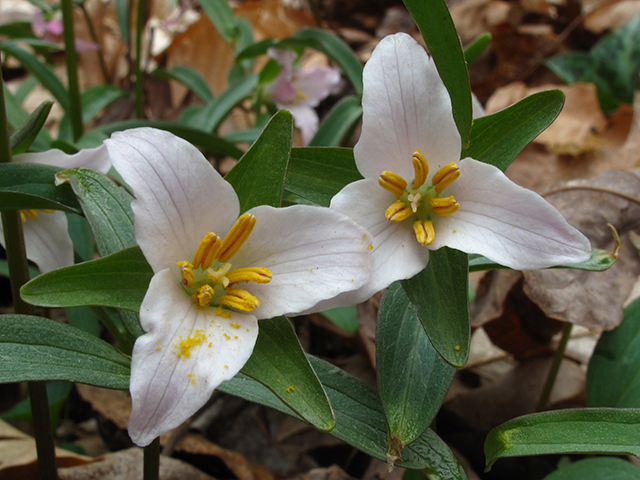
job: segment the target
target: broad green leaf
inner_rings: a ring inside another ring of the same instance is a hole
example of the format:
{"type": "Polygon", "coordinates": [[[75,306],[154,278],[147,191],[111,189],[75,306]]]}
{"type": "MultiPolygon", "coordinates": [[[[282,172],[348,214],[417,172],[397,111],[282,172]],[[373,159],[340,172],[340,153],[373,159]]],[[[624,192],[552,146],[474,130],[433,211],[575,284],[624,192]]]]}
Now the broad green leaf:
{"type": "Polygon", "coordinates": [[[640,445],[638,441],[640,430],[640,409],[629,409],[592,408],[588,409],[571,409],[545,412],[527,415],[513,419],[491,430],[485,440],[485,453],[487,469],[499,458],[527,455],[533,455],[567,453],[599,453],[640,455],[640,445]]]}
{"type": "Polygon", "coordinates": [[[252,356],[242,369],[242,373],[258,381],[265,386],[302,418],[322,431],[329,431],[335,427],[335,417],[327,396],[316,374],[310,364],[289,321],[283,316],[259,322],[259,335],[252,356]]]}
{"type": "Polygon", "coordinates": [[[492,37],[490,33],[486,32],[481,34],[468,45],[464,50],[464,55],[466,63],[469,64],[473,63],[486,49],[490,45],[492,37]]]}
{"type": "Polygon", "coordinates": [[[403,0],[421,32],[440,75],[451,97],[454,118],[461,137],[463,149],[468,145],[472,122],[472,108],[470,87],[467,69],[463,51],[459,38],[445,0],[403,0]]]}
{"type": "Polygon", "coordinates": [[[470,157],[483,162],[494,165],[504,171],[512,162],[520,151],[551,124],[559,114],[564,104],[565,96],[560,90],[549,90],[534,94],[505,109],[490,115],[476,119],[472,129],[468,148],[463,150],[461,158],[470,157]]]}
{"type": "Polygon", "coordinates": [[[322,206],[329,206],[332,197],[348,184],[362,178],[356,167],[352,149],[317,147],[292,148],[285,184],[286,190],[322,206]]]}
{"type": "Polygon", "coordinates": [[[231,143],[213,134],[198,129],[187,127],[178,123],[159,121],[140,120],[139,119],[113,123],[98,127],[100,131],[104,132],[107,136],[116,131],[122,131],[127,129],[148,126],[168,131],[186,140],[196,146],[211,153],[238,158],[242,156],[243,152],[231,143]]]}
{"type": "Polygon", "coordinates": [[[339,101],[330,111],[321,123],[315,135],[308,146],[340,146],[348,140],[347,135],[352,132],[356,122],[361,118],[362,112],[362,107],[358,98],[354,96],[346,96],[339,101]]]}
{"type": "Polygon", "coordinates": [[[69,106],[69,99],[67,91],[62,83],[48,66],[38,60],[34,55],[19,47],[13,43],[8,42],[6,43],[0,43],[0,49],[20,62],[24,68],[25,68],[39,80],[43,87],[47,89],[59,103],[64,110],[68,112],[69,106]]]}
{"type": "Polygon", "coordinates": [[[637,300],[625,308],[622,323],[614,330],[602,333],[589,363],[586,388],[587,405],[591,407],[603,407],[640,408],[640,378],[638,374],[640,370],[640,300],[637,300]]]}
{"type": "Polygon", "coordinates": [[[224,177],[235,189],[240,201],[240,211],[244,212],[258,205],[268,205],[279,207],[282,197],[291,147],[293,125],[291,115],[288,111],[284,110],[275,114],[264,129],[261,135],[244,155],[236,166],[224,177]]]}
{"type": "Polygon", "coordinates": [[[23,286],[21,290],[21,296],[26,302],[36,305],[49,307],[102,306],[121,308],[137,312],[146,292],[153,273],[142,253],[138,247],[132,247],[99,259],[55,270],[37,277],[23,286]]]}
{"type": "MultiPolygon", "coordinates": [[[[616,257],[611,252],[595,248],[592,248],[592,254],[590,259],[584,262],[577,264],[568,264],[549,268],[557,269],[568,268],[599,272],[608,270],[616,261],[616,257]]],[[[507,269],[508,267],[498,264],[481,255],[475,254],[469,255],[469,268],[470,272],[500,269],[507,269]]]]}
{"type": "Polygon", "coordinates": [[[386,289],[380,303],[376,334],[376,362],[378,378],[378,385],[389,428],[389,452],[392,457],[397,456],[398,450],[414,441],[428,428],[439,409],[453,379],[456,369],[444,361],[430,343],[415,309],[398,281],[386,289]]]}
{"type": "Polygon", "coordinates": [[[588,479],[615,480],[640,480],[640,469],[629,462],[621,459],[612,457],[598,457],[580,460],[560,467],[555,471],[545,477],[544,480],[584,480],[588,479]]]}
{"type": "Polygon", "coordinates": [[[215,26],[218,31],[235,51],[240,35],[240,31],[235,17],[231,8],[226,0],[199,0],[200,5],[208,17],[215,26]]]}
{"type": "Polygon", "coordinates": [[[166,70],[162,69],[158,69],[152,72],[152,76],[162,79],[169,79],[178,81],[192,91],[206,104],[214,101],[214,97],[205,79],[199,71],[187,65],[179,65],[166,70]]]}
{"type": "Polygon", "coordinates": [[[429,262],[426,268],[411,279],[402,281],[402,285],[410,300],[415,306],[423,326],[433,346],[444,359],[453,366],[460,368],[466,364],[470,342],[470,332],[468,290],[468,254],[444,246],[438,250],[430,252],[429,262]]]}
{"type": "Polygon", "coordinates": [[[334,34],[328,31],[320,29],[310,28],[297,31],[293,36],[293,40],[303,40],[309,42],[309,46],[324,53],[339,66],[352,84],[358,96],[361,96],[363,91],[362,74],[363,68],[360,62],[351,48],[334,34]]]}
{"type": "Polygon", "coordinates": [[[35,164],[0,163],[0,210],[31,209],[51,209],[77,213],[83,212],[70,186],[55,186],[54,182],[56,173],[63,170],[57,167],[35,164]]]}
{"type": "Polygon", "coordinates": [[[7,383],[23,381],[65,380],[114,389],[128,389],[129,379],[129,360],[108,343],[90,334],[66,324],[39,317],[23,315],[1,315],[0,320],[0,357],[3,367],[0,371],[0,383],[7,383]]]}
{"type": "Polygon", "coordinates": [[[226,91],[221,94],[211,103],[206,107],[203,113],[203,130],[207,132],[214,132],[231,111],[238,104],[253,94],[258,84],[258,76],[254,74],[242,78],[231,84],[226,91]]]}
{"type": "Polygon", "coordinates": [[[41,103],[20,127],[20,128],[11,135],[11,146],[12,154],[14,155],[27,152],[29,148],[33,143],[40,132],[47,118],[54,101],[48,100],[41,103]]]}

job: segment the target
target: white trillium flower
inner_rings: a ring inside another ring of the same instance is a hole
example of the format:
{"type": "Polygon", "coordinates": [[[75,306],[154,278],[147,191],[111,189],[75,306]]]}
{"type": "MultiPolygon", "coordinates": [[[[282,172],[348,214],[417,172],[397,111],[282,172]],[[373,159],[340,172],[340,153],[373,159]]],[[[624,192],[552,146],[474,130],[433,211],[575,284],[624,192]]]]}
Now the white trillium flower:
{"type": "Polygon", "coordinates": [[[322,100],[328,96],[331,90],[340,81],[340,70],[333,67],[317,67],[306,70],[293,66],[296,58],[296,53],[289,50],[270,48],[267,54],[282,66],[282,70],[273,82],[270,88],[270,93],[274,102],[279,109],[285,109],[291,112],[296,126],[301,130],[303,142],[306,146],[311,141],[317,130],[319,121],[317,113],[314,109],[322,100]]]}
{"type": "Polygon", "coordinates": [[[258,320],[309,310],[317,303],[362,286],[369,279],[371,240],[366,231],[346,216],[327,208],[298,205],[281,209],[268,206],[255,207],[239,217],[239,202],[233,187],[222,178],[195,147],[170,133],[149,128],[139,128],[115,134],[106,143],[114,166],[133,190],[136,199],[132,202],[136,240],[155,273],[140,309],[141,325],[147,333],[136,340],[132,356],[131,379],[132,412],[129,422],[129,434],[136,444],[144,446],[163,433],[178,426],[203,406],[220,383],[233,377],[250,358],[258,333],[258,320]]]}
{"type": "Polygon", "coordinates": [[[349,184],[332,199],[331,208],[348,215],[367,229],[374,237],[371,280],[364,288],[342,295],[342,304],[358,303],[397,280],[410,278],[426,267],[430,251],[446,246],[466,252],[480,254],[498,263],[514,269],[537,269],[563,264],[587,261],[591,253],[589,240],[568,223],[558,211],[537,194],[513,183],[497,168],[470,158],[460,160],[461,139],[454,121],[450,97],[432,61],[423,48],[408,35],[401,33],[382,39],[364,68],[363,119],[362,134],[354,150],[357,167],[365,179],[349,184]]]}
{"type": "MultiPolygon", "coordinates": [[[[66,215],[63,211],[49,210],[21,210],[23,225],[24,239],[27,258],[35,263],[41,272],[45,273],[59,268],[69,266],[74,263],[73,244],[68,232],[68,224],[66,215]]],[[[14,163],[27,163],[48,165],[67,169],[76,168],[89,168],[105,173],[109,170],[111,164],[107,152],[106,147],[103,145],[93,149],[86,149],[70,155],[56,149],[43,152],[19,154],[14,157],[14,163]]],[[[3,228],[0,221],[0,243],[4,248],[5,244],[3,228]]]]}

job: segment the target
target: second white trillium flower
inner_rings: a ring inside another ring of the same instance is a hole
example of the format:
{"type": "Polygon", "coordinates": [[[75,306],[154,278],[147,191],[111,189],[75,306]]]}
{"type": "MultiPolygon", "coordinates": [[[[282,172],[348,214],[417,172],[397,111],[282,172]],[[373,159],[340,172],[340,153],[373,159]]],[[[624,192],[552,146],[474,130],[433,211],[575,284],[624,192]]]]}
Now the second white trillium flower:
{"type": "Polygon", "coordinates": [[[136,240],[155,273],[140,309],[141,325],[147,333],[136,340],[132,356],[131,391],[133,408],[129,423],[129,433],[136,445],[145,446],[161,434],[179,425],[203,406],[220,383],[233,377],[249,359],[258,336],[258,320],[312,310],[317,303],[362,286],[369,279],[371,239],[363,228],[344,215],[323,207],[295,206],[280,209],[267,206],[254,207],[239,217],[239,201],[233,187],[220,176],[195,147],[169,133],[149,128],[141,128],[115,134],[105,142],[114,166],[133,190],[135,198],[132,204],[136,240]]]}
{"type": "Polygon", "coordinates": [[[498,263],[516,269],[539,269],[561,264],[582,262],[590,258],[591,249],[588,239],[568,223],[560,213],[540,196],[511,182],[499,169],[471,158],[460,160],[461,139],[454,121],[450,98],[433,62],[422,47],[408,35],[401,33],[382,39],[364,68],[363,117],[362,134],[354,150],[357,167],[364,179],[348,185],[332,199],[331,208],[350,216],[374,236],[371,281],[360,290],[342,295],[343,304],[360,302],[397,280],[410,278],[426,267],[430,251],[446,246],[469,253],[481,254],[498,263]]]}

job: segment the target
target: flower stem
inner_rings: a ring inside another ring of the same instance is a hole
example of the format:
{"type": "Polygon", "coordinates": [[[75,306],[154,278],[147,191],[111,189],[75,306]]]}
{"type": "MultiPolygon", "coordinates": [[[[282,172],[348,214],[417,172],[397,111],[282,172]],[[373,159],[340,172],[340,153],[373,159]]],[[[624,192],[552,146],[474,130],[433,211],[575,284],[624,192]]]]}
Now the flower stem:
{"type": "Polygon", "coordinates": [[[536,408],[536,412],[544,411],[549,401],[551,393],[565,353],[567,344],[571,334],[573,324],[566,321],[563,327],[562,336],[554,355],[544,387],[536,408]]]}
{"type": "MultiPolygon", "coordinates": [[[[32,315],[34,311],[33,307],[22,300],[19,294],[21,286],[29,280],[29,273],[23,234],[22,223],[19,211],[3,211],[1,215],[5,238],[5,244],[13,299],[16,313],[32,315]]],[[[39,474],[42,480],[57,480],[57,474],[55,459],[55,453],[46,388],[44,382],[29,382],[29,388],[32,416],[35,432],[39,474]]],[[[2,79],[0,75],[0,162],[11,162],[11,150],[6,113],[2,79]]]]}
{"type": "Polygon", "coordinates": [[[83,133],[82,108],[78,79],[77,62],[77,54],[75,48],[75,39],[73,21],[73,9],[72,0],[62,0],[61,4],[64,32],[63,30],[65,48],[68,83],[69,105],[68,115],[71,121],[74,141],[78,141],[83,133]]]}
{"type": "Polygon", "coordinates": [[[84,3],[82,3],[79,5],[82,11],[89,30],[89,33],[93,41],[98,47],[97,53],[98,55],[100,65],[105,82],[110,83],[111,79],[108,71],[104,57],[103,50],[102,46],[96,33],[95,28],[91,19],[87,11],[84,3]]]}
{"type": "Polygon", "coordinates": [[[159,480],[159,469],[160,449],[159,438],[156,438],[153,442],[144,448],[144,453],[143,458],[144,462],[143,469],[143,480],[159,480]]]}
{"type": "Polygon", "coordinates": [[[136,117],[139,118],[144,118],[144,95],[143,84],[142,61],[142,36],[144,28],[144,18],[145,14],[146,0],[138,0],[138,4],[136,22],[136,43],[135,66],[135,95],[136,117]]]}

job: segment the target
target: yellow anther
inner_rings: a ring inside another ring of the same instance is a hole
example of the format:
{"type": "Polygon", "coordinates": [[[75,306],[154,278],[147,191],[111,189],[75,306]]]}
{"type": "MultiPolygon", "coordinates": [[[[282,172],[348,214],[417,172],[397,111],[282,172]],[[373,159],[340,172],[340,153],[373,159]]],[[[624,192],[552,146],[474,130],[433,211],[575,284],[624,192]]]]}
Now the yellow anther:
{"type": "Polygon", "coordinates": [[[224,263],[234,256],[246,241],[250,235],[256,223],[256,218],[250,214],[243,214],[237,221],[225,237],[220,248],[219,261],[224,263]]]}
{"type": "Polygon", "coordinates": [[[423,221],[418,220],[414,222],[413,226],[416,237],[419,243],[424,246],[429,245],[433,242],[435,238],[435,233],[432,221],[427,220],[423,221]]]}
{"type": "Polygon", "coordinates": [[[24,210],[20,210],[21,219],[23,223],[26,222],[27,217],[33,219],[37,218],[38,214],[37,210],[31,209],[26,209],[24,210]]]}
{"type": "Polygon", "coordinates": [[[52,209],[41,209],[39,210],[45,213],[53,213],[56,211],[52,209]]]}
{"type": "Polygon", "coordinates": [[[222,244],[222,240],[218,236],[209,231],[201,241],[195,254],[192,262],[194,267],[198,268],[206,269],[212,266],[213,261],[217,259],[222,244]]]}
{"type": "Polygon", "coordinates": [[[452,214],[458,210],[461,205],[455,200],[453,196],[441,198],[430,198],[430,204],[432,208],[432,213],[439,215],[448,215],[452,214]]]}
{"type": "Polygon", "coordinates": [[[231,313],[229,312],[224,311],[223,306],[224,305],[219,305],[216,310],[216,315],[220,317],[228,319],[229,318],[231,318],[231,313]]]}
{"type": "Polygon", "coordinates": [[[248,312],[253,310],[261,304],[258,299],[245,290],[241,289],[230,289],[226,290],[226,294],[219,299],[220,305],[226,305],[234,308],[238,310],[248,312]]]}
{"type": "Polygon", "coordinates": [[[460,176],[460,171],[458,165],[454,163],[451,163],[441,168],[434,176],[432,180],[432,184],[436,187],[436,192],[439,194],[448,186],[460,176]]]}
{"type": "Polygon", "coordinates": [[[204,307],[208,306],[211,300],[215,293],[213,288],[209,285],[203,285],[197,289],[196,293],[192,296],[197,306],[204,307]]]}
{"type": "Polygon", "coordinates": [[[403,194],[406,188],[407,183],[403,178],[396,174],[392,172],[387,171],[383,171],[378,180],[380,185],[386,190],[393,194],[398,198],[403,194]]]}
{"type": "Polygon", "coordinates": [[[423,154],[417,149],[413,154],[412,159],[415,173],[415,177],[412,183],[412,188],[415,190],[422,186],[426,180],[429,170],[427,161],[423,154]]]}
{"type": "Polygon", "coordinates": [[[414,214],[411,207],[404,202],[400,200],[398,200],[387,209],[385,213],[386,218],[391,221],[395,222],[399,222],[409,217],[414,214]]]}
{"type": "Polygon", "coordinates": [[[253,282],[262,284],[271,282],[272,276],[271,271],[266,268],[260,267],[250,267],[246,268],[237,269],[229,273],[227,276],[230,285],[242,282],[253,282]]]}
{"type": "Polygon", "coordinates": [[[182,280],[182,284],[188,288],[192,288],[194,281],[193,265],[186,261],[182,261],[175,264],[180,268],[180,273],[182,280]]]}

